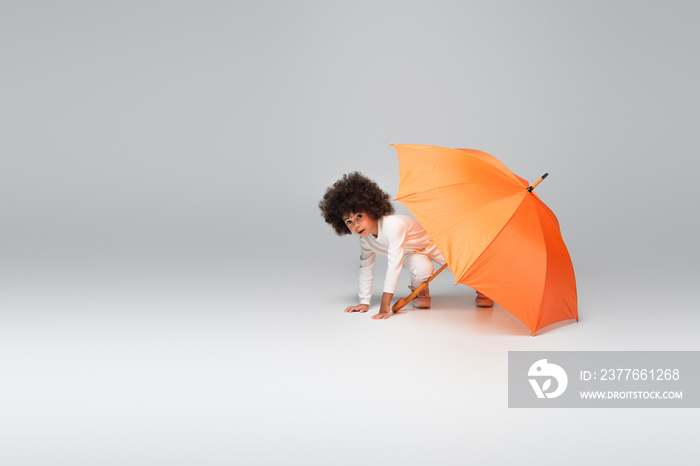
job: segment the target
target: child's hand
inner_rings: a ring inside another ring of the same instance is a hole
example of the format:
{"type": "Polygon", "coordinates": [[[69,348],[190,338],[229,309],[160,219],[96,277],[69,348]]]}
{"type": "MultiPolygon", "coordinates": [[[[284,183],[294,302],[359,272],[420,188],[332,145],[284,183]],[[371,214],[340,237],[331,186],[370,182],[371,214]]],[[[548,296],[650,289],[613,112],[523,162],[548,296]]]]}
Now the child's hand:
{"type": "Polygon", "coordinates": [[[368,311],[369,309],[369,305],[363,304],[358,304],[360,305],[352,306],[348,306],[345,310],[344,312],[359,312],[363,313],[368,311]]]}
{"type": "Polygon", "coordinates": [[[391,306],[391,302],[393,295],[392,293],[388,293],[384,292],[382,296],[382,299],[379,312],[378,314],[372,316],[372,319],[385,319],[391,316],[392,314],[391,306]]]}

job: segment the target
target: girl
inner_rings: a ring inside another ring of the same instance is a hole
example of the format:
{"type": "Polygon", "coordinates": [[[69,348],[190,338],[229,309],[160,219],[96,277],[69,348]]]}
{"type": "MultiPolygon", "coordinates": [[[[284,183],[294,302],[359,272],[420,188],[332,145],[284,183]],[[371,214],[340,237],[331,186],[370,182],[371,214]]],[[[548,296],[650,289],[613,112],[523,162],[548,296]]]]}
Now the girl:
{"type": "MultiPolygon", "coordinates": [[[[325,221],[332,226],[338,235],[353,234],[360,236],[360,246],[361,250],[359,279],[360,283],[359,304],[347,307],[344,312],[367,312],[369,308],[376,254],[387,255],[387,269],[379,313],[371,318],[376,319],[387,319],[391,314],[391,301],[397,285],[401,267],[407,268],[411,274],[411,291],[429,278],[434,270],[431,260],[441,265],[446,262],[426,232],[415,219],[401,215],[395,215],[390,196],[374,182],[358,172],[354,172],[344,176],[328,189],[319,205],[325,221]]],[[[430,309],[429,288],[425,288],[412,302],[414,308],[430,309]]],[[[481,307],[492,306],[494,302],[478,292],[477,305],[481,307]]]]}

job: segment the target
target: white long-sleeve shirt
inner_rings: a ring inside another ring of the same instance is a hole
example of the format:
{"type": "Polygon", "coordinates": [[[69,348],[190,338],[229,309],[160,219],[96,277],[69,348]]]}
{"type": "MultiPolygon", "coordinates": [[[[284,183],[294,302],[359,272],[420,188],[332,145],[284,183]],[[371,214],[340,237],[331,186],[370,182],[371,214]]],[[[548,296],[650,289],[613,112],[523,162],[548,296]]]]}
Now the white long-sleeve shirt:
{"type": "Polygon", "coordinates": [[[372,234],[360,238],[360,245],[361,249],[359,279],[360,289],[359,293],[360,303],[370,305],[371,291],[374,274],[374,266],[377,253],[387,256],[387,268],[383,292],[393,294],[396,289],[404,257],[408,254],[419,252],[429,254],[436,250],[435,245],[423,228],[415,219],[402,215],[388,215],[378,219],[378,234],[376,238],[372,234]]]}

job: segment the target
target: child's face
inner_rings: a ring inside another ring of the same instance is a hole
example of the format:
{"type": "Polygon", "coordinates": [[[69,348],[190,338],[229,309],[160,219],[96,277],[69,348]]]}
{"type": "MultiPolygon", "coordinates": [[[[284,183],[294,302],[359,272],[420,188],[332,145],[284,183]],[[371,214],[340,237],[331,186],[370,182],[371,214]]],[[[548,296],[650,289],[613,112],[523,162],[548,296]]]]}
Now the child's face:
{"type": "Polygon", "coordinates": [[[352,213],[346,214],[343,218],[346,225],[351,232],[360,236],[365,237],[371,234],[376,237],[378,234],[378,226],[377,221],[364,212],[357,213],[352,213]]]}

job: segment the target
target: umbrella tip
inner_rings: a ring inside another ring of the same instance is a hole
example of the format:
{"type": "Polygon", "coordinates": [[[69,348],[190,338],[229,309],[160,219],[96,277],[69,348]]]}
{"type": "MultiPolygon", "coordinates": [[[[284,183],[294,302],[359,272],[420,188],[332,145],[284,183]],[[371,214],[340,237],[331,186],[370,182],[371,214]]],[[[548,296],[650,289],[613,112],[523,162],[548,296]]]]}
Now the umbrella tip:
{"type": "Polygon", "coordinates": [[[534,188],[548,176],[548,173],[546,173],[539,178],[535,183],[527,188],[527,191],[531,193],[533,192],[534,188]]]}

